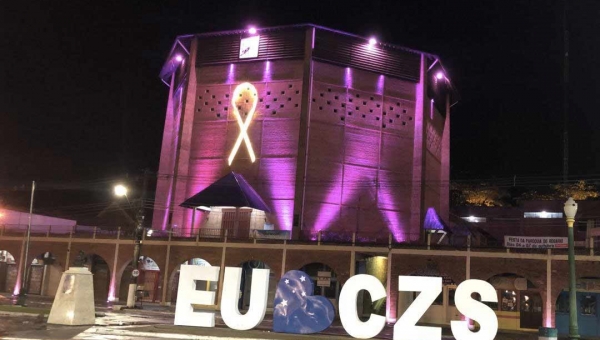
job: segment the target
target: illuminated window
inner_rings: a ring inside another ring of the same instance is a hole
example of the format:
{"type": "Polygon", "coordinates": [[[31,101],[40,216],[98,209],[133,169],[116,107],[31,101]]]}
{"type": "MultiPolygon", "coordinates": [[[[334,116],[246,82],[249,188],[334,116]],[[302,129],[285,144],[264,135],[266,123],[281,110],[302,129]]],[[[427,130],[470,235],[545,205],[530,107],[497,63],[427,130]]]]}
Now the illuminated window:
{"type": "Polygon", "coordinates": [[[563,218],[563,213],[561,212],[550,212],[543,211],[539,212],[525,212],[524,214],[524,218],[563,218]]]}
{"type": "MultiPolygon", "coordinates": [[[[483,223],[487,221],[487,218],[483,217],[469,216],[465,217],[461,217],[462,219],[472,223],[483,223]]],[[[403,124],[405,124],[404,121],[403,124]]]]}
{"type": "Polygon", "coordinates": [[[517,301],[516,292],[514,291],[504,290],[501,294],[501,311],[517,311],[517,301]]]}

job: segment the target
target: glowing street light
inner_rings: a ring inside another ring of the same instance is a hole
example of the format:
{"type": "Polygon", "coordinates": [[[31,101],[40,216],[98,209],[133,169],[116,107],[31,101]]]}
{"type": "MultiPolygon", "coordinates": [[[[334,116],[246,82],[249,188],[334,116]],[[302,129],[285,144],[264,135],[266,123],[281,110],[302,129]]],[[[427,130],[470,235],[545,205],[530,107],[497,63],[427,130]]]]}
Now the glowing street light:
{"type": "Polygon", "coordinates": [[[124,185],[120,184],[114,186],[114,194],[119,197],[127,196],[128,189],[124,185]]]}
{"type": "Polygon", "coordinates": [[[376,38],[372,37],[369,40],[369,44],[370,46],[374,46],[377,42],[376,38]]]}
{"type": "Polygon", "coordinates": [[[183,61],[183,59],[182,55],[178,54],[175,57],[175,61],[179,63],[183,61]]]}
{"type": "MultiPolygon", "coordinates": [[[[134,251],[132,262],[134,269],[139,270],[139,262],[144,228],[143,224],[144,220],[144,204],[149,172],[148,170],[144,170],[143,184],[143,188],[137,211],[135,215],[136,225],[134,233],[135,238],[134,251]]],[[[136,308],[136,291],[138,283],[138,275],[133,275],[137,271],[132,271],[129,284],[127,298],[127,308],[136,308]]],[[[114,194],[119,197],[125,196],[131,208],[136,209],[129,201],[127,194],[128,188],[122,184],[114,185],[114,194]]],[[[153,235],[151,231],[147,236],[153,235]]]]}
{"type": "Polygon", "coordinates": [[[256,27],[252,26],[250,26],[248,30],[248,33],[253,35],[257,33],[257,31],[256,27]]]}
{"type": "Polygon", "coordinates": [[[444,77],[444,73],[442,71],[438,71],[440,72],[437,72],[435,76],[437,80],[442,80],[444,77]]]}

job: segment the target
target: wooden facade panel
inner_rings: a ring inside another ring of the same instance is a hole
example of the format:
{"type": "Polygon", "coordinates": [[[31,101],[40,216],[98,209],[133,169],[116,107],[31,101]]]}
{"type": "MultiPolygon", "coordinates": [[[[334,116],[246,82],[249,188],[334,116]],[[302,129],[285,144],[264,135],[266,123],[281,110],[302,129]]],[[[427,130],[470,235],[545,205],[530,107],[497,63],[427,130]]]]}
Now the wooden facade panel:
{"type": "Polygon", "coordinates": [[[197,74],[197,82],[199,85],[222,84],[236,84],[244,82],[259,83],[264,83],[274,81],[299,80],[303,78],[303,60],[277,60],[275,61],[256,61],[218,65],[202,66],[196,68],[197,74]]]}
{"type": "Polygon", "coordinates": [[[386,133],[394,133],[413,138],[414,132],[415,102],[392,97],[385,97],[383,104],[383,124],[386,133]]]}
{"type": "MultiPolygon", "coordinates": [[[[253,60],[263,60],[289,58],[302,58],[304,54],[304,45],[306,31],[306,27],[293,27],[283,30],[261,30],[258,49],[258,57],[253,60]]],[[[239,58],[241,39],[249,36],[244,32],[241,31],[237,33],[218,35],[198,35],[196,38],[198,42],[198,49],[203,53],[198,53],[196,60],[197,65],[239,62],[239,58]]]]}
{"type": "Polygon", "coordinates": [[[363,166],[377,169],[379,161],[379,154],[381,133],[377,131],[346,127],[344,139],[345,151],[345,163],[363,166]]]}
{"type": "Polygon", "coordinates": [[[289,158],[264,158],[260,160],[259,167],[260,167],[258,176],[255,187],[257,191],[261,188],[263,198],[284,199],[292,199],[293,201],[295,190],[296,166],[296,159],[293,157],[289,158]],[[272,174],[278,174],[275,176],[272,174]]]}
{"type": "Polygon", "coordinates": [[[412,173],[413,155],[414,151],[413,144],[413,139],[394,134],[382,134],[381,160],[380,167],[382,169],[396,171],[401,171],[405,173],[412,173]]]}
{"type": "Polygon", "coordinates": [[[196,123],[210,121],[226,121],[230,113],[233,114],[231,106],[231,87],[228,85],[211,85],[209,86],[198,86],[196,91],[194,115],[194,122],[196,123]]]}
{"type": "Polygon", "coordinates": [[[315,46],[313,52],[313,59],[326,61],[372,72],[379,74],[385,74],[413,81],[419,81],[419,70],[421,54],[389,46],[380,45],[370,46],[367,40],[342,34],[341,33],[317,28],[315,38],[315,46]]]}
{"type": "Polygon", "coordinates": [[[412,178],[412,174],[410,171],[404,172],[396,172],[381,170],[379,172],[378,203],[378,207],[385,209],[406,210],[407,212],[411,204],[412,178]]]}
{"type": "Polygon", "coordinates": [[[442,138],[445,120],[442,116],[437,109],[434,109],[434,113],[433,117],[426,118],[426,150],[429,151],[438,162],[441,162],[441,158],[442,138]]]}
{"type": "Polygon", "coordinates": [[[266,84],[265,90],[260,92],[259,106],[257,108],[258,115],[257,118],[268,119],[277,119],[284,118],[299,119],[301,110],[302,90],[302,82],[296,81],[285,81],[283,82],[273,82],[266,84]]]}
{"type": "Polygon", "coordinates": [[[346,114],[347,112],[346,123],[347,125],[376,130],[380,130],[382,125],[382,97],[374,93],[349,89],[348,92],[346,114]]]}
{"type": "Polygon", "coordinates": [[[377,176],[377,169],[375,168],[351,165],[345,165],[344,170],[343,182],[342,203],[343,205],[352,206],[369,207],[374,208],[377,194],[376,188],[377,176]]]}
{"type": "Polygon", "coordinates": [[[379,73],[369,72],[354,68],[350,70],[352,82],[350,86],[355,90],[380,95],[382,95],[384,88],[386,79],[389,78],[379,73]]]}
{"type": "MultiPolygon", "coordinates": [[[[309,166],[312,161],[316,161],[330,163],[341,163],[344,159],[344,140],[343,135],[344,131],[344,127],[339,125],[332,125],[314,122],[312,122],[310,129],[308,158],[309,160],[309,166]]],[[[308,176],[322,177],[328,175],[321,173],[309,173],[308,176]]]]}
{"type": "Polygon", "coordinates": [[[265,120],[262,124],[262,140],[261,157],[285,157],[296,156],[298,153],[298,143],[300,124],[299,120],[265,120]]]}
{"type": "Polygon", "coordinates": [[[340,215],[340,206],[336,204],[331,204],[307,201],[305,206],[304,224],[303,229],[310,230],[335,230],[341,228],[340,215]]]}
{"type": "Polygon", "coordinates": [[[342,182],[342,164],[322,161],[309,162],[308,170],[308,174],[306,182],[306,194],[307,200],[314,202],[324,202],[338,204],[340,203],[342,182]],[[325,176],[319,176],[319,174],[328,174],[325,176]]]}
{"type": "Polygon", "coordinates": [[[317,82],[331,85],[333,86],[346,87],[348,78],[346,68],[331,64],[315,61],[312,62],[313,68],[313,82],[317,82]]]}
{"type": "Polygon", "coordinates": [[[413,82],[396,78],[390,77],[386,77],[385,82],[384,91],[384,95],[387,96],[409,100],[415,100],[417,84],[413,82]]]}
{"type": "Polygon", "coordinates": [[[191,159],[206,158],[222,158],[224,154],[228,154],[230,151],[227,147],[226,140],[222,137],[227,135],[228,126],[227,122],[221,121],[223,122],[204,122],[195,124],[193,133],[194,135],[193,139],[197,140],[201,138],[201,142],[193,143],[191,145],[191,151],[190,155],[191,159]]]}
{"type": "Polygon", "coordinates": [[[218,158],[211,158],[207,159],[193,159],[190,163],[190,173],[189,177],[185,179],[188,184],[188,195],[194,192],[194,194],[203,189],[226,174],[227,169],[227,165],[225,160],[218,158]]]}
{"type": "Polygon", "coordinates": [[[343,125],[346,118],[347,92],[345,88],[330,85],[324,83],[314,82],[313,85],[311,103],[310,110],[311,108],[310,117],[311,121],[317,121],[332,124],[343,125]]]}

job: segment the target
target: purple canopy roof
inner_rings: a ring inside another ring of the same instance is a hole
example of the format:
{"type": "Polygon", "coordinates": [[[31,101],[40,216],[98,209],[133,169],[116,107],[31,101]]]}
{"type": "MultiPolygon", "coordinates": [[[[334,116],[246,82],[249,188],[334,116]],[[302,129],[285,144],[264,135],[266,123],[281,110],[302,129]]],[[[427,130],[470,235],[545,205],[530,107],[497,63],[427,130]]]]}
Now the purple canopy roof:
{"type": "Polygon", "coordinates": [[[209,207],[214,206],[248,207],[264,211],[268,213],[271,211],[264,201],[254,189],[248,183],[241,174],[231,172],[188,199],[183,202],[180,206],[188,208],[193,208],[201,206],[205,206],[209,207]]]}

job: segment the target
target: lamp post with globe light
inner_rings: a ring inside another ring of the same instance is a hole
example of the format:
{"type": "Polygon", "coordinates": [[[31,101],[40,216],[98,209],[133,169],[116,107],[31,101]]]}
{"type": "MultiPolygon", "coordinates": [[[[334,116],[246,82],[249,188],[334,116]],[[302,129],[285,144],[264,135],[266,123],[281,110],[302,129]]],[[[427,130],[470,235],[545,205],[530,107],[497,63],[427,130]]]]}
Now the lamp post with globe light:
{"type": "MultiPolygon", "coordinates": [[[[135,241],[134,244],[133,263],[134,269],[139,271],[139,260],[141,249],[141,243],[143,227],[143,203],[143,196],[136,214],[136,225],[134,233],[134,237],[135,241]]],[[[128,288],[127,303],[127,308],[135,308],[135,296],[138,283],[138,275],[134,275],[132,271],[128,288]]],[[[119,184],[114,186],[114,194],[118,197],[125,197],[129,203],[128,192],[128,188],[121,184],[119,184]]]]}
{"type": "Polygon", "coordinates": [[[564,209],[568,230],[568,252],[569,274],[569,339],[579,339],[580,337],[578,333],[577,309],[576,290],[575,262],[574,245],[574,233],[573,228],[578,206],[571,196],[564,204],[564,209]]]}

